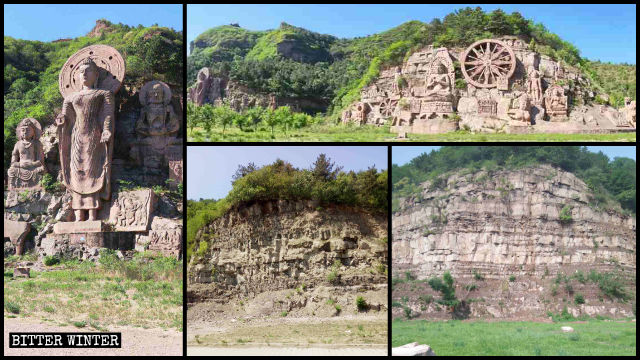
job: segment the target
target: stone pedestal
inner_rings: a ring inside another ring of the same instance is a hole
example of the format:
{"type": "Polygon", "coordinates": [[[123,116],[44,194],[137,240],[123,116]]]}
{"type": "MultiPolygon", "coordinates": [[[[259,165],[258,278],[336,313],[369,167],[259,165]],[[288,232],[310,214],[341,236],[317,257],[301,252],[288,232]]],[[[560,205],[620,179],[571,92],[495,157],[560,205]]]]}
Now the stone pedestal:
{"type": "Polygon", "coordinates": [[[81,233],[48,234],[46,238],[42,240],[41,245],[44,255],[58,255],[82,258],[83,253],[94,248],[106,248],[116,250],[130,250],[134,249],[135,243],[135,233],[131,232],[85,232],[81,233]]]}
{"type": "Polygon", "coordinates": [[[61,222],[54,224],[54,234],[66,234],[89,233],[98,233],[103,231],[103,223],[99,220],[94,221],[88,221],[66,222],[61,222]]]}

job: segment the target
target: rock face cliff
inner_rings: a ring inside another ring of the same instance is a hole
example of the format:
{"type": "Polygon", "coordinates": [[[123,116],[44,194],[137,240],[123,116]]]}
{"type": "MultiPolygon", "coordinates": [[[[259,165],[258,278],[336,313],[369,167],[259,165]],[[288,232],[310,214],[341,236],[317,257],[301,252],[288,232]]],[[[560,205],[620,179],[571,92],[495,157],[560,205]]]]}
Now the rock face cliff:
{"type": "MultiPolygon", "coordinates": [[[[283,309],[289,311],[294,307],[308,307],[315,303],[323,306],[327,299],[348,296],[343,300],[354,305],[355,295],[370,292],[368,299],[370,305],[378,310],[385,309],[387,249],[387,223],[385,215],[375,215],[356,209],[340,206],[322,207],[312,201],[275,201],[257,203],[233,210],[200,230],[196,238],[201,249],[203,241],[208,243],[207,251],[202,255],[194,254],[188,267],[188,302],[192,305],[199,302],[211,302],[224,303],[241,298],[255,299],[266,293],[275,294],[279,291],[297,288],[297,300],[291,298],[291,294],[281,301],[271,301],[277,304],[285,303],[283,309]],[[309,299],[302,293],[314,293],[309,299]],[[294,300],[300,302],[297,306],[291,304],[294,300]]],[[[266,312],[279,310],[272,306],[266,312]]]]}
{"type": "MultiPolygon", "coordinates": [[[[400,199],[400,210],[392,215],[393,228],[392,259],[394,277],[409,271],[419,279],[426,279],[450,271],[458,285],[458,294],[469,296],[463,285],[477,284],[483,301],[472,304],[471,315],[505,317],[525,314],[538,315],[561,308],[563,304],[553,301],[558,292],[553,290],[552,278],[560,274],[571,276],[577,270],[588,274],[592,269],[602,273],[615,271],[626,276],[635,295],[636,241],[636,219],[613,211],[598,210],[594,204],[593,195],[585,183],[572,174],[547,166],[538,166],[514,171],[501,170],[490,173],[461,171],[449,175],[444,183],[425,182],[421,195],[408,199],[400,199]]],[[[602,299],[595,284],[576,283],[577,288],[559,294],[573,306],[573,293],[584,293],[588,303],[569,309],[576,314],[605,313],[609,315],[630,315],[630,305],[602,299]]],[[[436,313],[435,306],[424,308],[425,314],[436,313]]],[[[401,293],[394,290],[394,298],[400,298],[401,293]]],[[[431,289],[424,284],[425,292],[431,289]]],[[[437,299],[439,293],[431,292],[437,299]]]]}

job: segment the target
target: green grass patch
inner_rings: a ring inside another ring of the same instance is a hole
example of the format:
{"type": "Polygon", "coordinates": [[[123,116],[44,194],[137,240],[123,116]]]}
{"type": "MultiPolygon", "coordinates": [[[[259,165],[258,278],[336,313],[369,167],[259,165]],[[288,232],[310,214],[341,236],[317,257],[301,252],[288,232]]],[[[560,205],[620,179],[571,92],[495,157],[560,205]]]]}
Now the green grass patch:
{"type": "Polygon", "coordinates": [[[565,334],[560,330],[562,323],[512,322],[461,322],[457,321],[439,322],[395,320],[392,324],[392,346],[395,347],[416,341],[430,346],[438,356],[636,356],[636,334],[635,323],[622,323],[593,320],[586,323],[569,323],[575,329],[575,333],[565,334]]]}

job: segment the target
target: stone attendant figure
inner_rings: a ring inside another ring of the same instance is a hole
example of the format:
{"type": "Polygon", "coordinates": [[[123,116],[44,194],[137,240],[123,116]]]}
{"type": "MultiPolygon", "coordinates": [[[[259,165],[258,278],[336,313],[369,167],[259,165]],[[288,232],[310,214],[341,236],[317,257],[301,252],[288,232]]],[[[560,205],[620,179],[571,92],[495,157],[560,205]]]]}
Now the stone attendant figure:
{"type": "Polygon", "coordinates": [[[153,81],[144,85],[139,94],[140,102],[143,107],[140,112],[140,117],[137,122],[136,129],[141,135],[160,135],[171,134],[177,132],[179,128],[179,120],[174,111],[173,107],[170,103],[172,94],[170,88],[165,84],[159,81],[153,81]]]}
{"type": "Polygon", "coordinates": [[[532,100],[533,104],[541,104],[543,97],[541,81],[541,75],[538,70],[537,70],[532,66],[530,66],[527,72],[527,91],[532,100]]]}
{"type": "Polygon", "coordinates": [[[101,206],[100,199],[109,200],[111,195],[110,180],[111,160],[113,149],[114,117],[114,93],[109,90],[98,89],[99,69],[91,58],[86,58],[77,65],[78,76],[82,82],[82,87],[79,91],[72,93],[65,98],[61,113],[56,119],[58,133],[63,184],[71,192],[72,198],[71,206],[75,215],[75,221],[88,220],[96,220],[98,210],[101,206]]]}
{"type": "Polygon", "coordinates": [[[8,169],[9,189],[33,188],[38,187],[42,174],[46,172],[46,168],[44,162],[44,155],[42,145],[39,140],[42,132],[41,127],[37,120],[30,118],[24,118],[18,125],[16,129],[16,133],[18,140],[13,149],[10,168],[8,169]]]}

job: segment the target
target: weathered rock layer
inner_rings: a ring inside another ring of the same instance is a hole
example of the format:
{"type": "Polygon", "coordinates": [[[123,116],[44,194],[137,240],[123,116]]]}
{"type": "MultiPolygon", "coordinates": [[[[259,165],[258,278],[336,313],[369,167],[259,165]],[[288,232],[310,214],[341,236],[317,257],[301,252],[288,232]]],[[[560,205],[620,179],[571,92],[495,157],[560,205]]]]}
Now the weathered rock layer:
{"type": "Polygon", "coordinates": [[[208,250],[204,256],[193,255],[188,270],[189,289],[188,302],[194,302],[239,296],[254,296],[263,292],[295,288],[303,285],[311,288],[321,286],[349,286],[386,284],[386,275],[381,271],[387,263],[387,242],[386,219],[384,215],[373,215],[364,211],[340,206],[321,207],[318,203],[311,201],[275,201],[258,203],[231,211],[199,231],[195,241],[209,241],[208,250]],[[330,272],[335,272],[336,278],[331,280],[330,272]]]}
{"type": "MultiPolygon", "coordinates": [[[[392,214],[393,238],[392,247],[394,276],[402,276],[407,270],[419,279],[426,279],[450,271],[459,285],[478,282],[480,287],[495,286],[493,293],[489,292],[487,297],[505,305],[519,297],[522,301],[514,303],[513,311],[532,309],[541,312],[545,309],[542,298],[550,293],[551,277],[561,273],[571,275],[578,269],[586,273],[593,269],[599,272],[617,271],[630,277],[635,276],[636,260],[635,218],[610,210],[599,210],[587,185],[573,174],[547,166],[538,166],[515,171],[475,172],[458,172],[447,177],[446,183],[437,188],[430,182],[424,183],[421,195],[408,199],[400,199],[400,210],[392,214]],[[487,281],[483,283],[474,280],[473,272],[481,274],[487,281]],[[563,208],[567,210],[561,220],[563,208]],[[506,281],[513,276],[516,280],[506,281]]],[[[585,291],[590,292],[597,299],[597,286],[593,289],[585,287],[585,291]]],[[[497,316],[506,316],[509,311],[499,311],[497,316]]],[[[487,303],[475,307],[491,306],[487,303]]],[[[628,285],[636,287],[631,281],[628,285]]]]}

